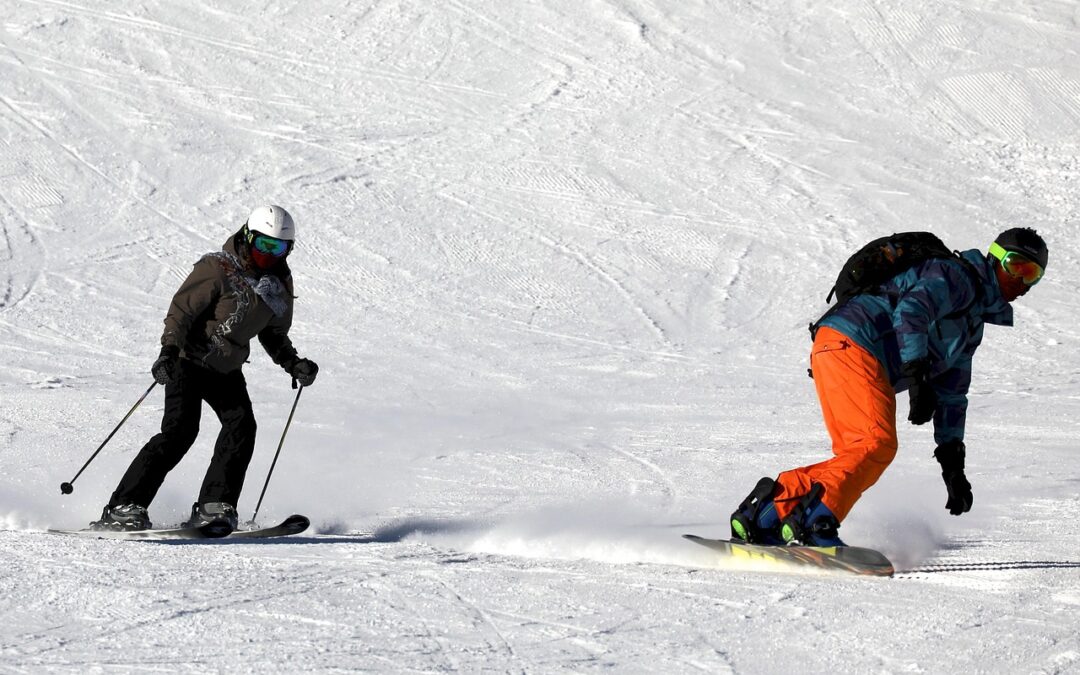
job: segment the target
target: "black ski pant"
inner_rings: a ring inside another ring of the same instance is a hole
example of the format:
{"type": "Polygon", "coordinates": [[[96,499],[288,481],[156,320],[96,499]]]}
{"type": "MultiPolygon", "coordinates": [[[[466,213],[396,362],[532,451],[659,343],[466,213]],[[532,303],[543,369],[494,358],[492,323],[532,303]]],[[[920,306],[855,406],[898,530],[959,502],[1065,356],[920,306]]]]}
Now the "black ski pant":
{"type": "Polygon", "coordinates": [[[227,373],[219,373],[202,367],[186,359],[181,359],[178,378],[165,386],[164,413],[160,432],[149,440],[131,463],[112,496],[108,505],[135,504],[148,507],[170,471],[175,467],[197,439],[202,409],[202,401],[206,401],[216,414],[221,424],[211,461],[200,490],[198,503],[223,502],[236,506],[255,445],[256,424],[244,377],[240,369],[227,373]]]}

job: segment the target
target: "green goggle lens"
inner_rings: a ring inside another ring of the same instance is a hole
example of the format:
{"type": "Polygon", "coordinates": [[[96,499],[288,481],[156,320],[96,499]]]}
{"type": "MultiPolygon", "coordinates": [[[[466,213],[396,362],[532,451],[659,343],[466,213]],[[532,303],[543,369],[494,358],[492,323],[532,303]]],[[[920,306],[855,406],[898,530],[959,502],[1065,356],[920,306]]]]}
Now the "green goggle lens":
{"type": "Polygon", "coordinates": [[[289,250],[289,241],[276,238],[260,234],[254,234],[252,240],[252,244],[255,250],[276,257],[284,256],[289,250]]]}
{"type": "Polygon", "coordinates": [[[1011,276],[1022,279],[1026,285],[1034,285],[1041,279],[1044,273],[1043,267],[1022,254],[1014,251],[1008,251],[996,243],[990,246],[990,254],[1000,261],[1003,269],[1011,276]]]}

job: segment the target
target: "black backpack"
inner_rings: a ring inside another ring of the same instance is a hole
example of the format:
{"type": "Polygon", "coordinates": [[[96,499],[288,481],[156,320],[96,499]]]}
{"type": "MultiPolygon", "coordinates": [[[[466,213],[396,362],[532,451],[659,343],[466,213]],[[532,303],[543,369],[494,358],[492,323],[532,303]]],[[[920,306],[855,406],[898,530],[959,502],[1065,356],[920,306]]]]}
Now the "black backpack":
{"type": "Polygon", "coordinates": [[[829,304],[835,294],[839,303],[844,303],[857,295],[876,292],[879,286],[916,265],[930,258],[954,258],[959,256],[950,249],[934,234],[927,232],[908,232],[895,234],[871,241],[856,252],[846,261],[826,299],[829,304]]]}
{"type": "MultiPolygon", "coordinates": [[[[900,274],[928,259],[935,258],[949,258],[961,261],[971,277],[977,294],[976,301],[980,299],[983,293],[982,284],[977,272],[971,263],[949,248],[935,235],[929,232],[905,232],[875,239],[861,248],[846,261],[826,299],[829,304],[835,296],[839,302],[810,327],[813,335],[819,323],[847,301],[859,295],[878,293],[881,285],[900,274]]],[[[966,312],[969,307],[955,314],[966,312]]]]}

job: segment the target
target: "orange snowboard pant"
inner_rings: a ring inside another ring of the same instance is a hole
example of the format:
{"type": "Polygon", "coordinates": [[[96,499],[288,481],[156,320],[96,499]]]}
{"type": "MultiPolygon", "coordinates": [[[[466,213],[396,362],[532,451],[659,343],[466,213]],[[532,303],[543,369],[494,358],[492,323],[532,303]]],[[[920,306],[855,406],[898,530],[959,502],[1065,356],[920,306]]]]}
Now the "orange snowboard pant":
{"type": "Polygon", "coordinates": [[[874,484],[894,458],[898,447],[896,424],[896,394],[883,367],[874,356],[841,332],[822,325],[817,331],[811,354],[811,368],[826,427],[832,439],[832,459],[781,473],[777,479],[780,489],[775,498],[776,511],[780,518],[786,517],[795,507],[799,499],[810,491],[812,483],[820,483],[825,489],[822,501],[842,522],[863,492],[874,484]]]}

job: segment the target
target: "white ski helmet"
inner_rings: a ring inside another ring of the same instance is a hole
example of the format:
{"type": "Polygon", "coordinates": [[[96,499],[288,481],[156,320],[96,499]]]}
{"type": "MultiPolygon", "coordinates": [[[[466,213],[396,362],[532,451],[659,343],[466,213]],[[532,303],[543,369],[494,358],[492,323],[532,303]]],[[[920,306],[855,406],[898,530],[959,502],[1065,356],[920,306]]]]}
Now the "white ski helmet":
{"type": "Polygon", "coordinates": [[[280,206],[275,205],[259,206],[251,212],[246,223],[248,230],[260,233],[275,238],[290,241],[295,239],[296,229],[294,221],[290,214],[280,206]]]}

